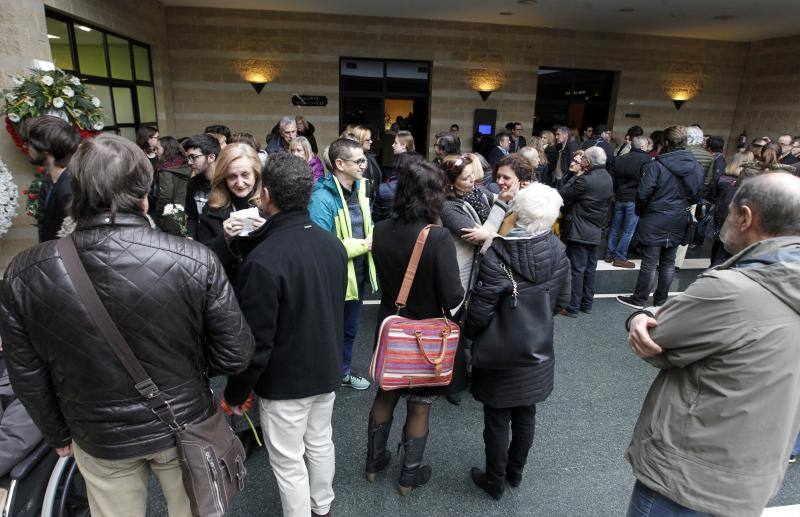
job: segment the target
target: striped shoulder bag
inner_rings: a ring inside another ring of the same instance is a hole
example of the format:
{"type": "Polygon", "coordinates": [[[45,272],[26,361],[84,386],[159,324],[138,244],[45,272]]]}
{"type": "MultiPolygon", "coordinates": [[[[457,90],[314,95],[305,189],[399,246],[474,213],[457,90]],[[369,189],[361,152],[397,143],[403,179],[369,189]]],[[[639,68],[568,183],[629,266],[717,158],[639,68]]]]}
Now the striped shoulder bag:
{"type": "Polygon", "coordinates": [[[432,318],[420,320],[410,319],[399,315],[406,304],[427,237],[433,225],[427,225],[421,231],[417,239],[396,301],[397,313],[384,319],[379,330],[378,343],[371,362],[370,373],[373,380],[384,390],[391,390],[405,388],[446,386],[451,382],[460,333],[459,325],[447,318],[444,309],[441,318],[432,318]]]}

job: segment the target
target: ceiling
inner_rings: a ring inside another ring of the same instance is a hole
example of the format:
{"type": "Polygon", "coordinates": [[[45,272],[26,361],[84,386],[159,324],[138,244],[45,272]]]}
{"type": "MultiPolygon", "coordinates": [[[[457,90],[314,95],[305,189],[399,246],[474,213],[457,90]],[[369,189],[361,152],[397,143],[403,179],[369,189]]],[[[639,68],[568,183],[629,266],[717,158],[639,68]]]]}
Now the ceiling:
{"type": "MultiPolygon", "coordinates": [[[[629,33],[735,41],[752,41],[800,34],[800,0],[401,0],[227,0],[223,3],[226,8],[365,15],[369,16],[495,23],[528,26],[629,33]],[[621,9],[634,9],[623,13],[621,9]]],[[[220,0],[160,0],[164,5],[220,8],[220,0]]]]}

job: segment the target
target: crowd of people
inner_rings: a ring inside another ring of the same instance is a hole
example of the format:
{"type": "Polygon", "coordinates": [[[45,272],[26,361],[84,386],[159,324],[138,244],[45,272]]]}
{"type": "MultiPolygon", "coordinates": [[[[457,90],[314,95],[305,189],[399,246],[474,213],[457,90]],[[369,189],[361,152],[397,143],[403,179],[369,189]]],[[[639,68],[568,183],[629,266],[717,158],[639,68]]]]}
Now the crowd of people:
{"type": "MultiPolygon", "coordinates": [[[[189,515],[174,436],[140,399],[122,364],[97,332],[60,258],[57,238],[71,239],[104,305],[182,424],[201,422],[215,411],[208,376],[227,375],[222,398],[234,415],[245,415],[254,392],[271,467],[279,487],[284,516],[332,515],[335,458],[331,424],[336,388],[369,389],[371,381],[351,368],[366,290],[381,294],[378,322],[395,313],[417,320],[444,316],[462,326],[452,379],[446,387],[377,389],[367,420],[365,478],[376,483],[391,462],[388,440],[397,403],[405,399],[399,491],[404,496],[431,480],[433,471],[424,461],[432,403],[441,396],[456,404],[466,389],[483,405],[485,464],[468,473],[476,486],[498,500],[507,486],[520,487],[534,435],[536,410],[554,389],[554,318],[592,313],[597,262],[601,257],[618,268],[633,268],[632,249],[642,257],[634,293],[617,300],[636,310],[627,321],[631,350],[661,371],[646,398],[627,456],[637,476],[628,515],[645,515],[652,504],[672,509],[658,515],[759,515],[800,448],[800,351],[794,338],[800,327],[800,138],[743,142],[727,165],[721,137],[705,136],[700,126],[672,126],[647,136],[635,125],[615,147],[610,128],[599,124],[580,141],[570,128],[557,127],[526,139],[519,121],[471,152],[463,151],[457,125],[437,136],[431,162],[418,152],[412,133],[399,127],[392,134],[392,167],[379,166],[371,129],[352,124],[319,153],[312,125],[301,117],[282,117],[270,132],[263,150],[255,136],[216,125],[188,138],[161,137],[155,128],[141,127],[136,144],[110,134],[81,141],[74,129],[56,117],[36,117],[21,128],[32,162],[45,167],[38,246],[20,253],[7,268],[0,292],[0,333],[18,414],[24,410],[60,456],[74,455],[86,483],[92,516],[144,515],[148,469],[159,477],[171,516],[189,515]],[[668,300],[669,288],[687,246],[701,246],[706,237],[713,239],[712,267],[681,295],[668,300]],[[418,235],[432,224],[405,305],[396,304],[418,235]]],[[[14,446],[23,456],[31,440],[14,446]]]]}

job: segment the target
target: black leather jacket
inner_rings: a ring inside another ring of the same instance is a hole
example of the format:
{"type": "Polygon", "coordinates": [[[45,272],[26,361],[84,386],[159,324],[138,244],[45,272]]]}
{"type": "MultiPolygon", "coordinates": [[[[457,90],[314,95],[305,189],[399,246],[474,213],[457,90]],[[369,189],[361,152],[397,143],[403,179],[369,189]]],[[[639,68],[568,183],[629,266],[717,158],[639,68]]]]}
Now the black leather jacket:
{"type": "MultiPolygon", "coordinates": [[[[73,236],[80,257],[105,307],[151,378],[165,394],[180,423],[196,423],[213,414],[213,402],[207,376],[209,371],[232,374],[245,369],[253,352],[253,338],[226,277],[215,255],[201,244],[152,229],[146,219],[134,214],[101,215],[78,227],[73,236]]],[[[12,386],[51,446],[62,447],[74,440],[91,455],[107,459],[120,459],[144,455],[176,445],[169,428],[154,415],[139,396],[125,369],[96,329],[69,279],[57,250],[55,240],[19,253],[11,262],[0,285],[0,329],[12,386]]]]}

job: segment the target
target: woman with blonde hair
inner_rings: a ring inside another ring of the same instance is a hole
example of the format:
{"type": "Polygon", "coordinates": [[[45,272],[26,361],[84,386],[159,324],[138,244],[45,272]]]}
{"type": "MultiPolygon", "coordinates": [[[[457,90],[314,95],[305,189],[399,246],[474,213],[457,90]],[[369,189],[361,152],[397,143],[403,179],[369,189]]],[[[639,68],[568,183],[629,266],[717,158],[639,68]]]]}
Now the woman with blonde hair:
{"type": "Polygon", "coordinates": [[[540,177],[543,178],[549,179],[548,184],[542,179],[539,181],[550,186],[553,186],[553,173],[557,166],[559,156],[555,133],[549,130],[544,130],[540,132],[540,142],[544,150],[544,157],[546,158],[547,172],[540,177]]]}
{"type": "Polygon", "coordinates": [[[242,238],[263,225],[265,220],[260,210],[261,164],[255,149],[247,144],[239,142],[225,146],[217,159],[211,184],[211,190],[208,201],[198,219],[197,240],[206,245],[216,253],[232,281],[237,264],[244,258],[234,252],[234,241],[242,238]],[[255,207],[255,211],[244,217],[232,216],[235,212],[255,207]]]}
{"type": "Polygon", "coordinates": [[[289,143],[289,152],[301,158],[311,167],[313,175],[313,182],[315,183],[326,174],[322,162],[319,158],[313,151],[308,139],[302,136],[298,136],[289,143]]]}
{"type": "Polygon", "coordinates": [[[372,136],[372,131],[367,127],[362,125],[358,125],[351,129],[353,134],[361,145],[367,160],[367,169],[364,173],[364,178],[367,179],[369,184],[367,192],[370,200],[370,206],[374,209],[379,186],[382,181],[382,171],[374,155],[371,151],[373,141],[372,136]]]}

